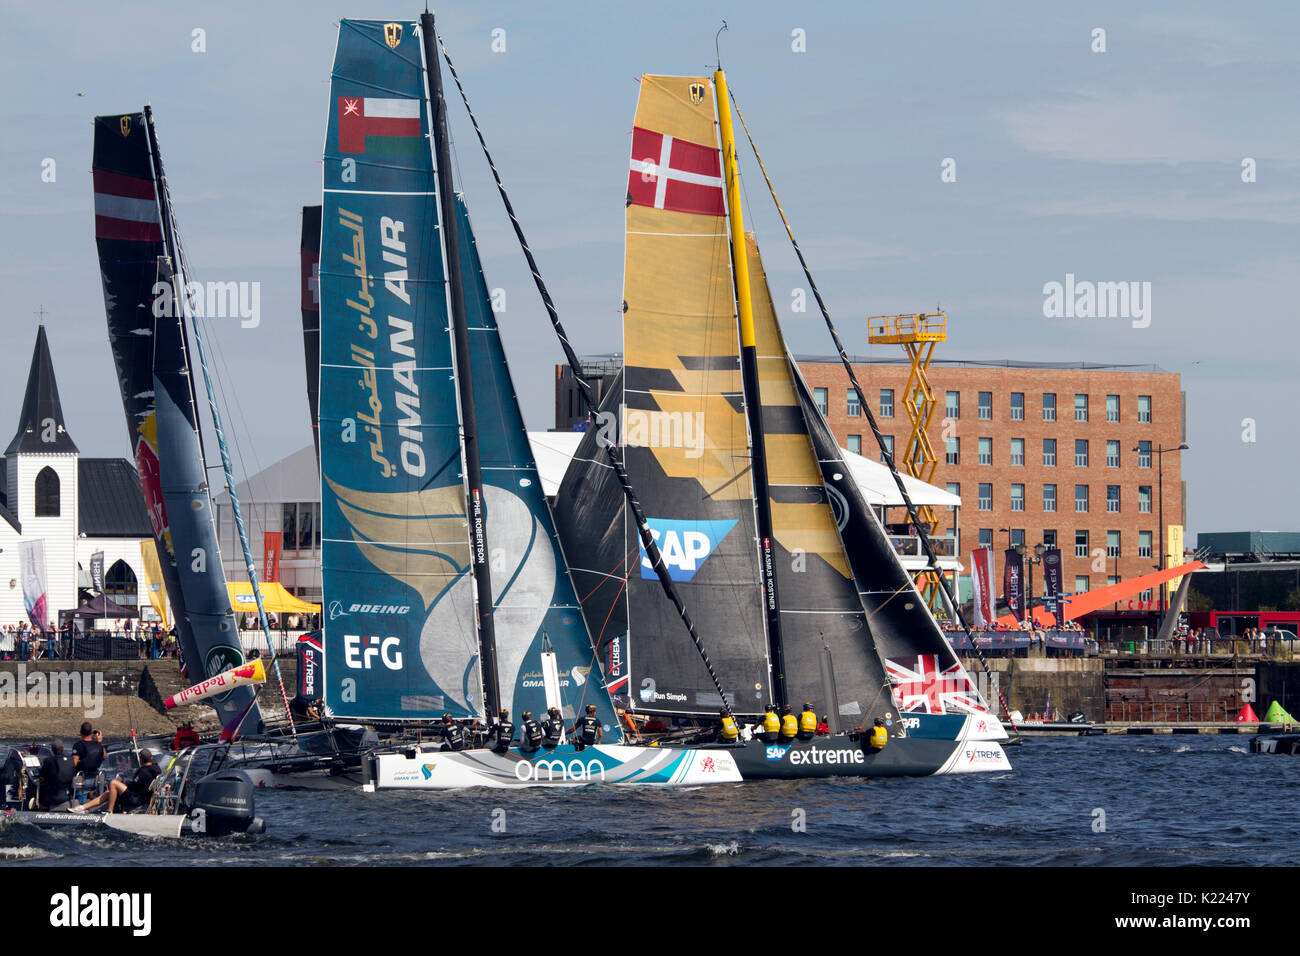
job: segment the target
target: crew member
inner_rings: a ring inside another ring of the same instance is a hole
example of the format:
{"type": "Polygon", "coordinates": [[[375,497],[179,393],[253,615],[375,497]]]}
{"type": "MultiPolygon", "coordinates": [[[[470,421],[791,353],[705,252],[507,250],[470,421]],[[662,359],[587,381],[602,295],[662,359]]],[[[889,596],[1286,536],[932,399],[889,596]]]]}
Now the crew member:
{"type": "Polygon", "coordinates": [[[550,750],[561,744],[564,734],[564,725],[562,716],[557,707],[549,707],[547,719],[541,723],[544,735],[543,746],[550,750]]]}
{"type": "Polygon", "coordinates": [[[41,764],[40,777],[40,807],[47,811],[71,800],[73,780],[77,772],[73,757],[65,752],[62,740],[52,743],[50,756],[45,757],[41,764]]]}
{"type": "Polygon", "coordinates": [[[80,728],[80,738],[73,746],[73,761],[78,771],[82,774],[84,779],[89,779],[95,776],[104,757],[103,745],[95,741],[93,728],[89,721],[84,721],[80,728]]]}
{"type": "Polygon", "coordinates": [[[441,731],[445,742],[441,746],[441,751],[459,751],[465,749],[465,734],[463,728],[454,721],[450,713],[444,713],[441,731]]]}
{"type": "Polygon", "coordinates": [[[773,744],[777,739],[781,724],[780,719],[772,705],[767,705],[762,724],[762,731],[755,735],[762,741],[773,744]]]}
{"type": "Polygon", "coordinates": [[[802,710],[799,716],[799,728],[798,737],[802,740],[809,740],[816,734],[817,722],[817,717],[810,702],[805,702],[802,710]]]}
{"type": "Polygon", "coordinates": [[[798,736],[798,723],[793,714],[792,710],[789,706],[785,706],[782,710],[780,725],[780,737],[782,742],[787,743],[791,742],[798,736]]]}
{"type": "Polygon", "coordinates": [[[733,717],[725,707],[720,710],[721,723],[720,732],[720,739],[726,743],[735,743],[739,736],[739,730],[733,717]]]}
{"type": "Polygon", "coordinates": [[[489,731],[484,745],[495,753],[502,754],[506,753],[511,745],[515,726],[508,719],[508,712],[502,708],[498,715],[498,720],[489,731]]]}
{"type": "Polygon", "coordinates": [[[822,715],[821,719],[817,725],[816,732],[816,736],[825,736],[829,735],[828,715],[822,715]]]}
{"type": "Polygon", "coordinates": [[[888,740],[888,733],[884,721],[880,718],[876,718],[868,736],[868,745],[872,750],[877,751],[883,750],[887,744],[888,740]]]}
{"type": "Polygon", "coordinates": [[[152,787],[161,772],[153,762],[151,751],[142,748],[139,752],[140,766],[129,783],[118,780],[111,781],[106,792],[82,805],[73,806],[73,812],[82,813],[95,809],[106,800],[108,812],[112,814],[119,805],[126,813],[148,804],[152,787]]]}
{"type": "Polygon", "coordinates": [[[178,751],[186,747],[199,745],[201,742],[199,735],[194,729],[191,721],[186,721],[178,727],[172,742],[172,751],[178,751]]]}
{"type": "Polygon", "coordinates": [[[519,749],[526,753],[534,753],[540,748],[544,735],[541,726],[533,717],[531,712],[525,710],[521,715],[521,725],[520,729],[521,739],[519,749]]]}
{"type": "Polygon", "coordinates": [[[575,739],[576,748],[580,750],[599,743],[603,736],[603,728],[599,719],[596,715],[597,709],[596,705],[588,704],[584,715],[576,721],[571,731],[575,739]]]}

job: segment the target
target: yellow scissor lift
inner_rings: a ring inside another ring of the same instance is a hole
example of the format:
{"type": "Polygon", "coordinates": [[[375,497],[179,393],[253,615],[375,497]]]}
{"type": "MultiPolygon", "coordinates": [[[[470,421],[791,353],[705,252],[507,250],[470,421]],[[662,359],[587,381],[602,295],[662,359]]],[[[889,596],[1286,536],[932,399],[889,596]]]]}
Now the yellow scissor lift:
{"type": "MultiPolygon", "coordinates": [[[[907,353],[912,368],[901,401],[911,422],[912,429],[901,459],[905,473],[928,483],[934,476],[938,462],[928,433],[937,403],[928,380],[928,370],[936,344],[946,339],[946,313],[919,313],[889,316],[873,316],[868,319],[868,343],[873,344],[901,344],[907,353]]],[[[916,583],[927,603],[934,608],[940,590],[936,572],[924,570],[916,574],[916,583]]],[[[934,506],[922,505],[917,510],[919,520],[927,524],[931,533],[938,527],[934,506]]]]}

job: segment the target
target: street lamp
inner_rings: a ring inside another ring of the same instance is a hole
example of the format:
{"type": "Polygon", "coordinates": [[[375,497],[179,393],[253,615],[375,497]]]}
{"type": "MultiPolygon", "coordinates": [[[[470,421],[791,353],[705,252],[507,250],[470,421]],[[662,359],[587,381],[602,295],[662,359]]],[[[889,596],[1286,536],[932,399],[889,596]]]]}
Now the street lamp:
{"type": "MultiPolygon", "coordinates": [[[[1160,445],[1153,451],[1157,455],[1158,467],[1158,509],[1159,537],[1158,546],[1160,550],[1159,568],[1162,572],[1167,566],[1167,551],[1165,539],[1165,528],[1163,518],[1163,453],[1176,453],[1189,449],[1189,445],[1184,441],[1176,447],[1166,449],[1160,445]]],[[[1167,609],[1167,584],[1163,581],[1160,586],[1160,599],[1159,604],[1160,612],[1164,613],[1167,609]]],[[[1138,453],[1140,445],[1132,450],[1138,453]]]]}
{"type": "Polygon", "coordinates": [[[1012,549],[1012,529],[1008,527],[1009,528],[1000,528],[997,530],[1008,533],[1008,544],[1007,546],[1008,550],[1012,549]]]}

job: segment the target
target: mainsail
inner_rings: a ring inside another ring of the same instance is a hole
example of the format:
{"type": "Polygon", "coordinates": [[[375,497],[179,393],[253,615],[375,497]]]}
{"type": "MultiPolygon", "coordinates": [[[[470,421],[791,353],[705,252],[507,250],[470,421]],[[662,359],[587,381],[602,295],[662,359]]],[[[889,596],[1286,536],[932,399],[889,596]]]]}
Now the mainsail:
{"type": "Polygon", "coordinates": [[[321,230],[321,206],[304,206],[300,247],[301,279],[301,310],[307,392],[313,441],[319,467],[320,449],[318,426],[320,357],[320,313],[319,268],[321,230]]]}
{"type": "Polygon", "coordinates": [[[437,198],[419,36],[413,23],[346,20],[340,21],[325,147],[320,279],[321,347],[319,432],[322,479],[322,559],[326,701],[340,716],[403,719],[481,716],[483,706],[457,410],[437,198]]]}
{"type": "MultiPolygon", "coordinates": [[[[712,84],[706,77],[645,76],[642,81],[632,138],[626,217],[623,414],[619,426],[627,473],[638,492],[670,574],[693,617],[733,709],[740,714],[760,713],[769,696],[767,650],[755,561],[755,521],[735,313],[712,84]]],[[[643,554],[627,581],[629,694],[636,709],[650,712],[716,714],[723,701],[643,554]]],[[[636,527],[625,517],[624,552],[642,554],[636,527]]]]}
{"type": "MultiPolygon", "coordinates": [[[[154,532],[165,590],[176,616],[175,627],[190,679],[197,681],[243,663],[243,654],[229,609],[204,470],[185,346],[181,304],[172,283],[173,249],[166,249],[161,201],[144,113],[96,117],[93,160],[97,240],[109,335],[143,496],[154,532]]],[[[252,699],[251,691],[240,688],[213,701],[223,721],[243,711],[252,699]]]]}

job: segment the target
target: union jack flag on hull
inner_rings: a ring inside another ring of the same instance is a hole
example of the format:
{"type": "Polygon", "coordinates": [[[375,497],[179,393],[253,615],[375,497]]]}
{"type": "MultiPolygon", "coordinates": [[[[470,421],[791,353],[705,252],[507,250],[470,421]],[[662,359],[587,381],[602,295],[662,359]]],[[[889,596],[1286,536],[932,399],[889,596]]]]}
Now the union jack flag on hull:
{"type": "Polygon", "coordinates": [[[972,684],[965,669],[957,661],[941,671],[937,655],[917,655],[919,656],[886,661],[886,668],[891,684],[895,704],[900,711],[939,714],[955,712],[973,713],[988,713],[988,708],[972,684]]]}

